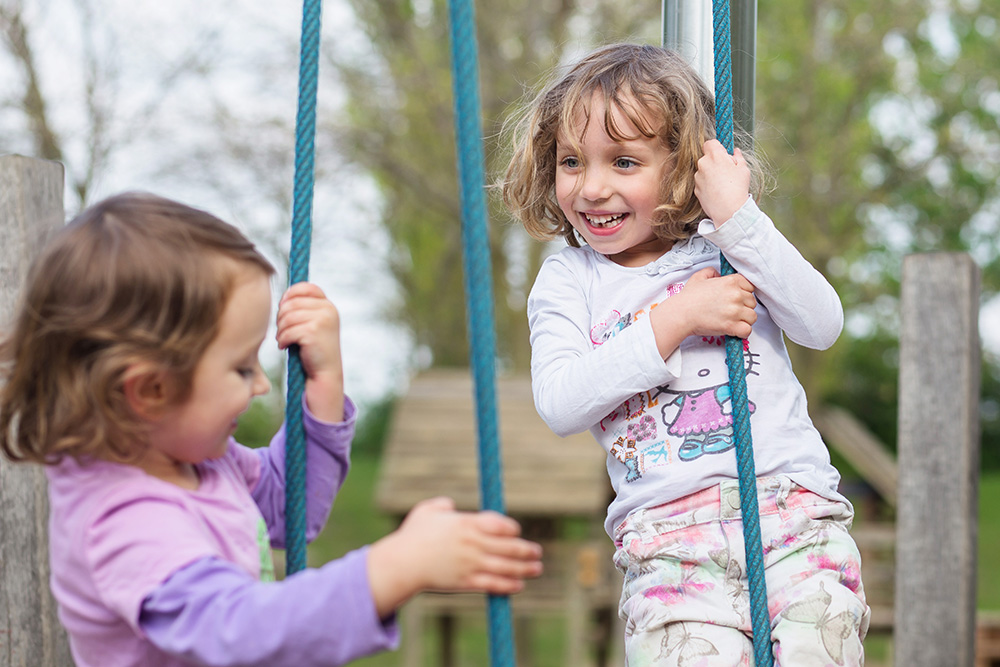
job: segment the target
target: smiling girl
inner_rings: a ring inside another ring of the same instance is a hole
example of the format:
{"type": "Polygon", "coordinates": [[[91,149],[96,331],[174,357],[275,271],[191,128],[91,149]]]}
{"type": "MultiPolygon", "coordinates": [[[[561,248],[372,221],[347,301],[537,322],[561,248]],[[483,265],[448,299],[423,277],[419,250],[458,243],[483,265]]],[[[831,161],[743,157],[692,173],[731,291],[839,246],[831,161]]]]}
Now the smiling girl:
{"type": "Polygon", "coordinates": [[[625,578],[620,607],[628,665],[749,665],[753,655],[730,399],[725,373],[724,336],[744,338],[767,582],[776,664],[797,667],[862,664],[869,613],[860,579],[860,555],[848,531],[854,511],[838,490],[839,475],[807,413],[805,393],[793,372],[783,339],[821,350],[835,343],[844,321],[840,300],[831,286],[782,235],[749,194],[754,175],[740,151],[731,157],[714,137],[714,108],[710,91],[680,56],[659,47],[619,44],[598,49],[566,69],[528,105],[513,128],[513,152],[502,187],[505,204],[533,237],[545,241],[561,237],[568,245],[545,259],[528,298],[534,399],[540,415],[561,436],[589,429],[608,454],[607,468],[615,493],[604,527],[616,545],[615,563],[625,578]],[[739,273],[720,277],[720,249],[739,273]]]}

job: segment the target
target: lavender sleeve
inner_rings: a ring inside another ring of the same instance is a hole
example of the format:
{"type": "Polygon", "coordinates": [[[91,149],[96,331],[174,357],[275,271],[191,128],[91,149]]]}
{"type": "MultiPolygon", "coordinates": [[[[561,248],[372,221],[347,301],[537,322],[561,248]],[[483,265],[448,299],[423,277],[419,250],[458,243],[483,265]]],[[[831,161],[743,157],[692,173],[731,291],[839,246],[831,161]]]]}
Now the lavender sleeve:
{"type": "Polygon", "coordinates": [[[202,558],[179,570],[144,600],[139,623],[148,640],[162,651],[197,664],[254,666],[293,665],[300,667],[329,667],[342,665],[363,656],[398,647],[399,633],[394,617],[379,620],[368,584],[365,546],[317,569],[302,570],[277,583],[261,583],[231,563],[214,557],[202,558]]]}
{"type": "MultiPolygon", "coordinates": [[[[353,402],[345,396],[344,420],[334,423],[320,421],[309,412],[303,398],[303,422],[305,427],[307,459],[306,474],[306,538],[311,542],[326,524],[335,497],[346,477],[349,467],[350,444],[354,434],[357,411],[353,402]]],[[[251,489],[251,494],[267,525],[272,546],[283,549],[285,534],[285,426],[282,425],[269,447],[253,450],[260,460],[260,475],[251,489]]]]}

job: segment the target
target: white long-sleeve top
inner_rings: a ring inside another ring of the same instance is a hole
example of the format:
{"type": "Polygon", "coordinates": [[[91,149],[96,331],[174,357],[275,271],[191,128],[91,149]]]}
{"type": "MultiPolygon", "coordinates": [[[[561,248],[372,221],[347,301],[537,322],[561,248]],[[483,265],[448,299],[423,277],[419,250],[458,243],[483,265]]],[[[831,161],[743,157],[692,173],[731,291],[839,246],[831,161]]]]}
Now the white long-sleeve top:
{"type": "Polygon", "coordinates": [[[733,438],[724,338],[689,336],[665,361],[659,356],[648,316],[650,309],[679,291],[694,273],[709,266],[718,269],[720,248],[731,264],[755,286],[758,319],[743,346],[757,477],[783,474],[818,495],[847,502],[837,491],[840,477],[808,415],[805,394],[792,369],[781,332],[797,344],[823,350],[835,342],[843,326],[843,309],[834,288],[775,227],[750,198],[734,217],[719,227],[705,219],[694,236],[677,244],[655,261],[643,267],[623,267],[588,247],[566,248],[545,259],[527,301],[532,351],[532,384],[537,412],[561,437],[588,429],[607,452],[607,470],[616,495],[609,508],[605,528],[613,538],[615,528],[632,510],[664,504],[738,476],[733,438]]]}

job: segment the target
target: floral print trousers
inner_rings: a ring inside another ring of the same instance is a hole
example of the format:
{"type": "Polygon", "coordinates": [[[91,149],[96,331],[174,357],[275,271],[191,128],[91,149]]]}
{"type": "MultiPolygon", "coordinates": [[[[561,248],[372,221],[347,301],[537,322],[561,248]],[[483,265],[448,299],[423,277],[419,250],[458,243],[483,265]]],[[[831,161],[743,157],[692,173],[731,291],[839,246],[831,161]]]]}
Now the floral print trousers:
{"type": "MultiPolygon", "coordinates": [[[[721,667],[754,665],[752,637],[738,481],[730,480],[662,506],[634,511],[616,530],[615,565],[625,577],[618,614],[625,622],[626,664],[630,667],[721,667]]],[[[758,478],[758,500],[775,665],[787,667],[840,667],[864,665],[862,641],[867,632],[870,614],[860,576],[860,554],[848,531],[854,516],[846,504],[826,499],[799,486],[786,477],[758,478]]]]}

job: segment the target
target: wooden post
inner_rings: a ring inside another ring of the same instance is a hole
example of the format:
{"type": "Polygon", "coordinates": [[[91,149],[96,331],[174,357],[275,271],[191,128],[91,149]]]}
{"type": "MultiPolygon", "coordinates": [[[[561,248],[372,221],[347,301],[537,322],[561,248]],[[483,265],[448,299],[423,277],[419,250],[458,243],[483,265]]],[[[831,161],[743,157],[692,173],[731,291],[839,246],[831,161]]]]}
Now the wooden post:
{"type": "MultiPolygon", "coordinates": [[[[47,530],[48,503],[44,473],[40,466],[32,464],[13,464],[0,455],[0,667],[28,667],[73,665],[65,635],[58,621],[49,585],[48,536],[47,530]]],[[[63,166],[58,163],[16,156],[0,156],[0,323],[8,322],[29,264],[47,235],[63,224],[63,166]]]]}
{"type": "Polygon", "coordinates": [[[935,253],[909,256],[903,262],[900,338],[897,552],[894,647],[896,667],[970,667],[974,659],[979,438],[980,349],[978,331],[980,272],[968,254],[935,253]]]}

